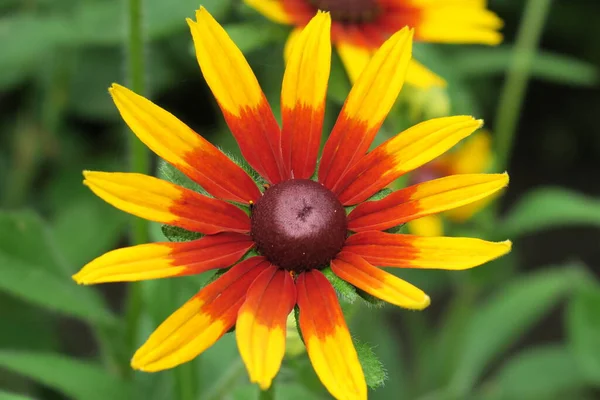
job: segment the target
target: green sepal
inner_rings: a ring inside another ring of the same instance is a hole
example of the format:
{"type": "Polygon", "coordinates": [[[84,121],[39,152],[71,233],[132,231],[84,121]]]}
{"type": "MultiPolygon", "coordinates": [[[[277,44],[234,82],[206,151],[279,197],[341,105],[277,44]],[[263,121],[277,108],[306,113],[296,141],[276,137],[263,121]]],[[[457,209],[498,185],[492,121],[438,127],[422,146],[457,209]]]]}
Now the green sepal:
{"type": "Polygon", "coordinates": [[[357,298],[357,291],[355,287],[349,283],[340,278],[335,274],[333,272],[329,266],[321,271],[325,276],[334,288],[339,297],[340,297],[349,303],[354,303],[357,298]]]}
{"type": "MultiPolygon", "coordinates": [[[[394,192],[390,189],[388,188],[384,188],[379,191],[367,199],[365,202],[370,201],[375,201],[380,200],[386,197],[392,193],[394,192]]],[[[347,215],[352,211],[359,205],[357,203],[356,205],[344,207],[347,215]]]]}
{"type": "Polygon", "coordinates": [[[298,305],[295,305],[294,308],[294,315],[296,328],[299,336],[302,342],[305,344],[305,343],[301,329],[299,324],[300,312],[298,305]]]}
{"type": "Polygon", "coordinates": [[[384,230],[384,232],[388,233],[397,234],[403,233],[407,233],[406,224],[407,223],[403,223],[401,224],[384,230]]]}
{"type": "Polygon", "coordinates": [[[383,386],[388,377],[387,372],[382,363],[369,345],[358,340],[354,339],[353,340],[364,375],[368,388],[375,389],[383,386]]]}
{"type": "Polygon", "coordinates": [[[223,149],[219,148],[219,150],[225,154],[229,159],[245,171],[254,181],[261,189],[269,183],[261,177],[246,161],[245,159],[239,157],[232,154],[228,152],[223,149]]]}
{"type": "Polygon", "coordinates": [[[159,160],[158,171],[158,177],[165,180],[182,187],[189,189],[207,196],[212,197],[199,185],[193,181],[180,171],[172,165],[163,160],[159,160]]]}
{"type": "Polygon", "coordinates": [[[370,307],[380,308],[384,306],[386,302],[358,288],[355,288],[358,296],[359,297],[370,307]]]}
{"type": "Polygon", "coordinates": [[[162,225],[161,230],[163,234],[169,241],[174,242],[183,242],[195,240],[202,238],[204,235],[200,233],[196,232],[189,231],[182,228],[170,225],[162,225]]]}

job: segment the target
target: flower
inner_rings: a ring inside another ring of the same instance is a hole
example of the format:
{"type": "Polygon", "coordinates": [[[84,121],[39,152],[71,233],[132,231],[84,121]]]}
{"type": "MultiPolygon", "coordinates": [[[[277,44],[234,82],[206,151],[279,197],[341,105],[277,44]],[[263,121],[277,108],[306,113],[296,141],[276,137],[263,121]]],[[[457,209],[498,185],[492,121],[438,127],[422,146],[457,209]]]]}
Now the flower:
{"type": "MultiPolygon", "coordinates": [[[[415,40],[438,43],[474,43],[496,45],[502,41],[502,36],[498,31],[503,25],[502,21],[496,14],[486,9],[486,0],[284,0],[244,0],[251,6],[273,21],[297,27],[290,34],[286,48],[290,48],[304,26],[319,9],[330,12],[333,21],[332,30],[332,39],[352,82],[356,81],[376,50],[396,31],[406,26],[414,28],[415,40]]],[[[406,78],[407,82],[418,87],[445,86],[445,81],[420,63],[412,60],[406,78]]]]}
{"type": "Polygon", "coordinates": [[[372,295],[407,309],[424,309],[431,301],[422,290],[377,267],[467,269],[506,254],[512,245],[508,241],[496,243],[466,238],[429,238],[387,233],[382,231],[415,218],[456,207],[496,191],[507,184],[507,174],[459,175],[406,188],[377,201],[366,201],[399,176],[435,158],[480,127],[482,122],[467,116],[434,119],[415,126],[367,153],[369,146],[400,91],[411,55],[412,31],[406,27],[383,44],[352,89],[322,153],[316,180],[311,180],[317,165],[331,55],[330,14],[318,13],[297,38],[283,77],[281,130],[249,65],[227,34],[205,9],[199,8],[195,22],[188,19],[200,67],[247,162],[268,182],[268,188],[261,187],[237,164],[171,114],[124,87],[114,84],[109,91],[126,124],[147,146],[204,188],[209,196],[148,176],[132,173],[84,172],[84,183],[100,197],[116,207],[140,217],[203,234],[202,238],[187,242],[149,243],[112,251],[88,263],[74,278],[80,284],[151,279],[189,275],[234,265],[195,295],[156,329],[131,360],[133,368],[146,371],[161,371],[193,359],[235,326],[238,346],[252,381],[267,389],[279,370],[285,351],[286,319],[297,305],[300,331],[316,373],[332,395],[340,399],[365,399],[367,390],[363,373],[334,289],[321,271],[327,265],[342,279],[372,295]]]}
{"type": "MultiPolygon", "coordinates": [[[[433,161],[419,168],[409,175],[410,184],[417,184],[429,180],[455,174],[474,174],[486,172],[491,166],[493,159],[493,154],[491,148],[491,136],[488,131],[484,130],[474,135],[456,150],[445,154],[433,161]]],[[[408,222],[408,226],[411,233],[421,236],[439,236],[443,234],[443,221],[441,215],[431,215],[408,222]]],[[[471,203],[445,212],[443,216],[456,223],[463,223],[487,205],[500,191],[482,198],[471,203]]]]}

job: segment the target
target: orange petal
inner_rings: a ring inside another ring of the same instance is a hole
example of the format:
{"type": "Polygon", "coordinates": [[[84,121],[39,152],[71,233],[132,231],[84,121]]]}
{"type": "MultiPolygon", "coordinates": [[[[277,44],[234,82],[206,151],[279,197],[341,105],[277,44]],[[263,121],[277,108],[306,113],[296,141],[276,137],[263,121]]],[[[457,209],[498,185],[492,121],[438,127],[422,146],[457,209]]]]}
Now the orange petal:
{"type": "Polygon", "coordinates": [[[313,175],[319,149],[325,108],[326,94],[331,62],[331,42],[330,37],[331,19],[329,13],[319,12],[294,41],[288,60],[283,81],[281,98],[282,110],[282,154],[288,178],[307,179],[313,175]]]}
{"type": "Polygon", "coordinates": [[[109,91],[123,119],[140,140],[158,155],[173,165],[201,186],[209,193],[215,197],[226,200],[244,203],[257,200],[260,196],[260,192],[254,182],[243,169],[233,162],[213,145],[196,133],[170,113],[159,107],[143,97],[120,85],[113,84],[109,91]]]}
{"type": "Polygon", "coordinates": [[[373,265],[406,268],[461,270],[475,267],[497,258],[511,251],[511,241],[497,242],[491,242],[473,238],[435,237],[424,237],[402,234],[392,234],[375,231],[356,233],[348,238],[344,247],[346,251],[359,255],[373,265]]]}
{"type": "Polygon", "coordinates": [[[342,109],[331,134],[324,147],[321,161],[319,167],[319,181],[329,188],[333,188],[347,169],[366,153],[380,127],[394,103],[402,87],[411,56],[413,31],[405,28],[395,34],[383,44],[370,61],[361,74],[351,91],[342,109]]]}
{"type": "Polygon", "coordinates": [[[370,264],[358,255],[343,251],[336,256],[336,259],[332,260],[331,265],[332,271],[341,278],[362,290],[380,299],[392,304],[405,308],[419,310],[426,308],[430,303],[430,299],[423,291],[409,283],[370,264]]]}
{"type": "Polygon", "coordinates": [[[465,137],[469,135],[479,128],[483,122],[468,116],[457,116],[433,119],[414,126],[388,140],[358,161],[354,166],[350,168],[333,190],[337,193],[342,204],[347,205],[356,204],[365,200],[405,173],[410,171],[430,161],[445,152],[465,137]]]}
{"type": "Polygon", "coordinates": [[[262,257],[252,257],[236,265],[212,283],[208,285],[167,319],[154,331],[146,342],[135,354],[131,362],[132,368],[149,372],[153,372],[171,368],[193,359],[213,344],[234,325],[238,311],[243,303],[248,289],[256,277],[271,264],[262,257]]]}
{"type": "Polygon", "coordinates": [[[278,124],[254,74],[243,55],[224,30],[202,6],[196,13],[197,22],[188,19],[195,46],[197,59],[205,79],[220,107],[227,123],[238,143],[244,157],[252,167],[271,183],[279,183],[284,177],[281,152],[281,134],[278,124]]]}
{"type": "Polygon", "coordinates": [[[135,281],[196,274],[218,268],[229,267],[241,258],[255,244],[249,236],[244,234],[228,232],[206,236],[200,239],[188,242],[168,242],[144,244],[115,250],[102,255],[86,265],[72,278],[80,284],[93,284],[106,282],[135,281]]]}
{"type": "Polygon", "coordinates": [[[286,328],[287,318],[296,303],[296,289],[290,273],[274,266],[267,269],[256,279],[247,292],[246,299],[239,312],[236,327],[236,335],[239,351],[249,373],[251,382],[258,383],[263,391],[268,389],[280,368],[285,352],[286,328]]]}
{"type": "Polygon", "coordinates": [[[370,201],[358,205],[348,216],[348,229],[358,232],[373,230],[384,230],[418,218],[463,206],[484,198],[505,187],[508,183],[508,174],[472,174],[456,175],[417,184],[395,192],[378,201],[370,201]]]}
{"type": "Polygon", "coordinates": [[[131,214],[153,221],[177,226],[192,231],[207,234],[213,234],[224,231],[247,233],[250,229],[250,221],[247,215],[239,208],[223,201],[207,197],[198,193],[150,176],[133,173],[115,173],[84,171],[85,183],[94,193],[113,206],[131,214]]]}
{"type": "Polygon", "coordinates": [[[344,400],[367,399],[367,388],[363,372],[336,295],[334,289],[322,273],[316,270],[312,270],[301,274],[297,279],[297,300],[300,311],[299,323],[309,357],[314,368],[321,381],[334,398],[344,400]]]}

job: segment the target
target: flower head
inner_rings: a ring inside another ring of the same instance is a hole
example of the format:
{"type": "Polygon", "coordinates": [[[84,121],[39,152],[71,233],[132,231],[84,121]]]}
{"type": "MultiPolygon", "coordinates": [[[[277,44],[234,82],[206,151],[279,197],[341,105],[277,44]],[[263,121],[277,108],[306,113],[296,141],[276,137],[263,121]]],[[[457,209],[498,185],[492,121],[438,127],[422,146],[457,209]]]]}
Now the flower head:
{"type": "Polygon", "coordinates": [[[246,160],[269,184],[261,188],[244,170],[168,112],[119,84],[109,90],[125,122],[146,145],[205,189],[209,196],[151,177],[129,173],[84,172],[86,185],[107,202],[137,216],[203,234],[202,238],[187,242],[150,243],[111,251],[86,265],[73,279],[83,284],[117,281],[133,281],[195,274],[214,269],[233,266],[204,288],[159,326],[133,357],[132,367],[148,372],[170,368],[196,357],[235,325],[238,347],[252,381],[269,388],[280,367],[285,351],[286,320],[294,307],[298,306],[300,330],[315,371],[331,394],[338,399],[365,399],[367,391],[364,376],[334,289],[321,270],[329,266],[336,275],[365,292],[401,307],[423,310],[431,301],[422,290],[377,267],[467,269],[508,253],[511,242],[496,243],[464,238],[428,238],[383,232],[387,229],[419,217],[456,207],[506,186],[507,175],[459,175],[412,186],[375,201],[366,201],[400,176],[432,160],[481,126],[481,121],[465,116],[436,119],[417,125],[368,152],[368,148],[401,89],[411,55],[412,31],[406,28],[393,35],[374,56],[349,95],[323,151],[314,181],[323,118],[331,52],[329,13],[318,13],[298,36],[289,58],[282,85],[282,126],[281,130],[255,77],[241,52],[207,11],[201,8],[189,23],[200,67],[246,160]]]}
{"type": "MultiPolygon", "coordinates": [[[[244,0],[250,5],[270,19],[279,23],[296,26],[289,37],[287,47],[290,48],[301,30],[318,10],[330,11],[332,20],[332,39],[352,82],[356,81],[374,53],[392,34],[406,26],[413,28],[415,40],[426,42],[445,43],[473,43],[495,45],[501,42],[502,36],[498,31],[502,26],[502,21],[492,12],[486,9],[486,0],[296,0],[244,0]]],[[[406,78],[410,84],[423,88],[446,85],[444,80],[419,63],[412,60],[406,78]]]]}

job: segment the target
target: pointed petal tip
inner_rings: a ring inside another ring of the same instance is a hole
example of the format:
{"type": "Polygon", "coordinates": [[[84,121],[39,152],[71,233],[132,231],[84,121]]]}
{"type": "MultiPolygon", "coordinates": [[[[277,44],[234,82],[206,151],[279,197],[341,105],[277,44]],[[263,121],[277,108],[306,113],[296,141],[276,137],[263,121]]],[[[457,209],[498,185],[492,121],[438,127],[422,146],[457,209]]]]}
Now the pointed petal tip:
{"type": "Polygon", "coordinates": [[[427,295],[425,295],[422,302],[416,310],[422,310],[426,308],[431,304],[431,300],[429,296],[427,295]]]}
{"type": "Polygon", "coordinates": [[[80,270],[78,273],[72,275],[71,278],[79,285],[88,285],[89,283],[85,281],[82,275],[80,270]]]}

